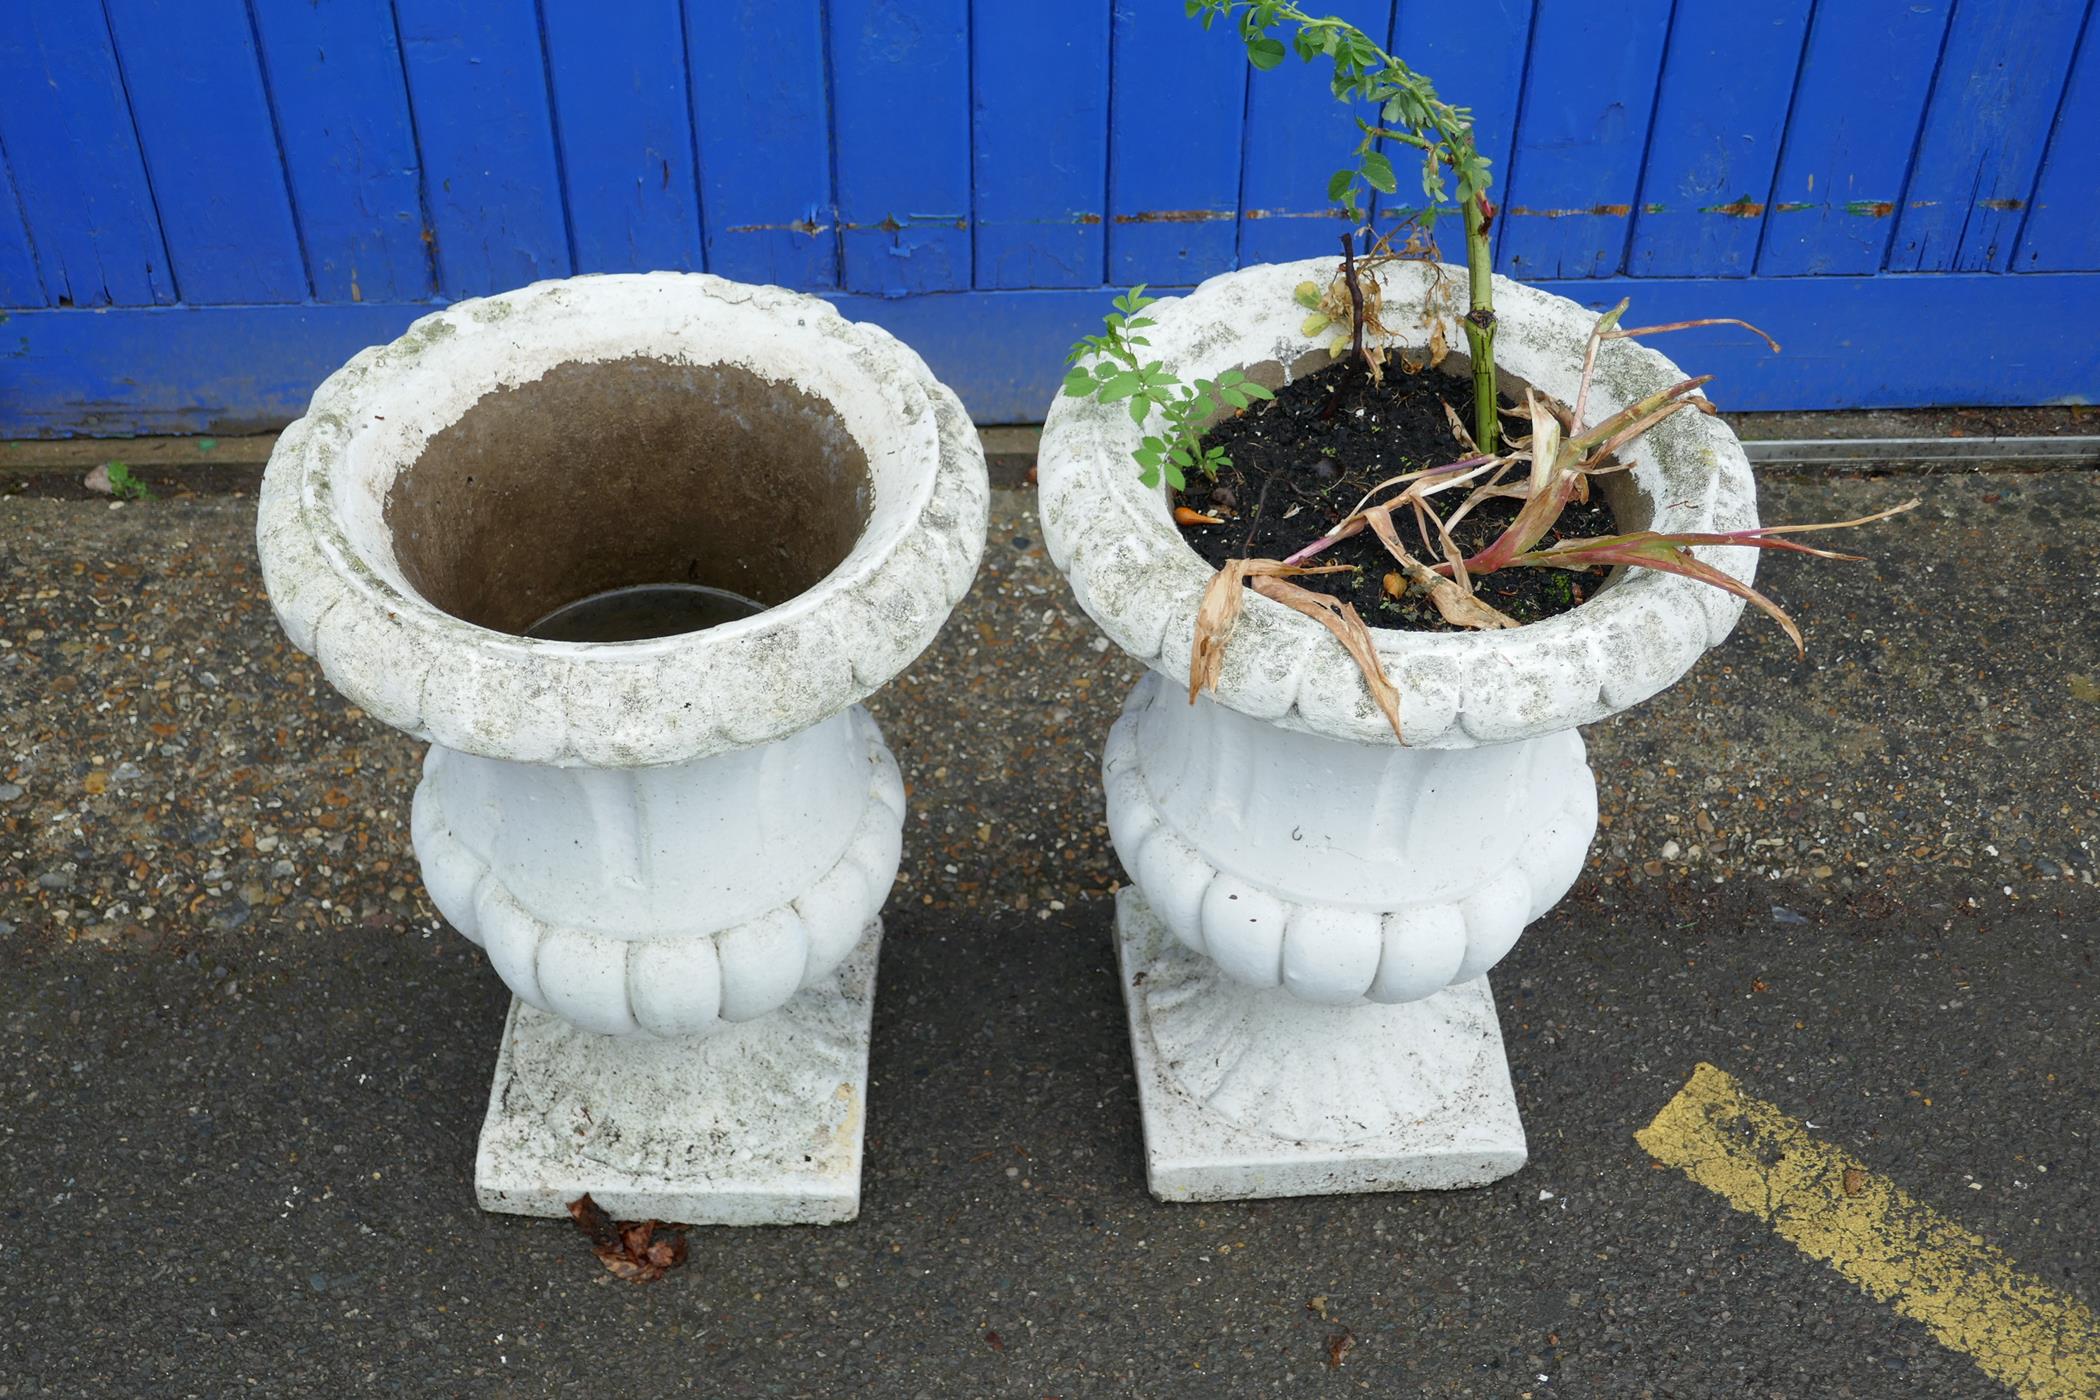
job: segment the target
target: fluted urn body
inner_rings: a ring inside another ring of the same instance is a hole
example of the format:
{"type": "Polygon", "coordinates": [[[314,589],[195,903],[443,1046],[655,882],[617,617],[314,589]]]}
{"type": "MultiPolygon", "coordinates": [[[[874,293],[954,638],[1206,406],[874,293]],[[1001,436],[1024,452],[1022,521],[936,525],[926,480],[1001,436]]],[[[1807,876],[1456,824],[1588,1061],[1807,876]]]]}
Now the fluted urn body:
{"type": "Polygon", "coordinates": [[[808,296],[698,274],[573,278],[449,307],[338,370],[279,442],[264,480],[258,534],[268,592],[287,634],[366,713],[431,744],[414,804],[412,836],[432,900],[516,994],[476,1168],[479,1197],[491,1208],[555,1214],[585,1189],[616,1214],[738,1223],[847,1218],[857,1207],[867,1036],[881,908],[898,867],[905,792],[894,761],[861,701],[912,661],[968,586],[981,551],[987,487],[981,450],[963,408],[906,346],[808,296]],[[734,614],[696,631],[626,624],[598,640],[540,637],[549,616],[655,593],[735,600],[734,614]]]}
{"type": "MultiPolygon", "coordinates": [[[[1373,628],[1376,655],[1401,698],[1397,739],[1352,660],[1321,625],[1260,595],[1247,596],[1214,691],[1190,702],[1186,687],[1198,605],[1212,570],[1181,539],[1162,490],[1144,488],[1129,455],[1144,433],[1122,406],[1060,397],[1047,416],[1039,468],[1044,539],[1081,605],[1113,641],[1148,667],[1107,740],[1103,768],[1112,840],[1132,883],[1118,898],[1118,936],[1153,1190],[1164,1198],[1199,1199],[1482,1184],[1520,1168],[1526,1151],[1486,973],[1579,876],[1597,821],[1595,789],[1578,728],[1663,690],[1732,629],[1743,604],[1723,591],[1669,574],[1616,576],[1578,609],[1510,631],[1436,634],[1373,628]]],[[[1185,382],[1235,368],[1273,387],[1330,362],[1326,349],[1301,333],[1294,286],[1334,275],[1333,260],[1247,268],[1150,307],[1152,352],[1185,382]]],[[[1715,418],[1680,413],[1632,445],[1630,472],[1601,479],[1621,529],[1714,531],[1755,526],[1754,484],[1736,438],[1715,418]]],[[[1572,402],[1594,311],[1498,278],[1498,364],[1508,393],[1525,383],[1572,402]]],[[[1463,270],[1406,262],[1383,269],[1385,320],[1422,346],[1463,270]]],[[[1600,417],[1684,377],[1654,350],[1615,341],[1601,355],[1589,411],[1600,417]]],[[[1747,582],[1753,552],[1722,548],[1701,555],[1747,582]]]]}

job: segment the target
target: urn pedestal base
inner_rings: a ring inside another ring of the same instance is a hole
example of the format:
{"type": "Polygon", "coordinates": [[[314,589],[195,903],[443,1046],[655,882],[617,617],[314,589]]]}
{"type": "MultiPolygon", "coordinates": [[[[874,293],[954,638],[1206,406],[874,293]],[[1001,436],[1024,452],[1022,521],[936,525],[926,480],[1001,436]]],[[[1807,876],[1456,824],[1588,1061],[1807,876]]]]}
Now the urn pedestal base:
{"type": "Polygon", "coordinates": [[[1196,1201],[1470,1187],[1494,1182],[1522,1168],[1527,1155],[1495,1009],[1485,975],[1420,1000],[1396,1005],[1316,1006],[1277,990],[1244,986],[1220,975],[1214,962],[1185,948],[1153,914],[1135,886],[1117,894],[1116,941],[1137,1076],[1149,1189],[1161,1201],[1196,1201]]]}
{"type": "Polygon", "coordinates": [[[858,1213],[871,1020],[881,925],[878,918],[837,970],[766,1015],[700,1038],[661,1040],[599,1036],[514,999],[507,1022],[474,1169],[477,1201],[487,1211],[564,1217],[569,1202],[586,1193],[616,1218],[728,1225],[822,1224],[849,1221],[858,1213]]]}

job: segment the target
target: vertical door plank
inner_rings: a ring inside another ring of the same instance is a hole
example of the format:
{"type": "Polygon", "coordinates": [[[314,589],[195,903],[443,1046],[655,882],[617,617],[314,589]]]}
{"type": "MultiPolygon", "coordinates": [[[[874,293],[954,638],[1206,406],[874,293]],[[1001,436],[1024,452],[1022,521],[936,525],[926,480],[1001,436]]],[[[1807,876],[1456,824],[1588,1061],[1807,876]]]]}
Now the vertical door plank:
{"type": "Polygon", "coordinates": [[[20,0],[0,23],[0,131],[46,292],[56,305],[143,305],[175,301],[176,290],[108,30],[100,9],[63,0],[20,0]]]}
{"type": "Polygon", "coordinates": [[[1881,268],[1953,0],[1817,0],[1757,267],[1760,275],[1869,274],[1881,268]]]}
{"type": "Polygon", "coordinates": [[[677,0],[650,0],[608,5],[601,0],[543,0],[554,109],[578,272],[700,270],[703,259],[682,18],[677,0]]]}
{"type": "MultiPolygon", "coordinates": [[[[1532,0],[1475,0],[1463,8],[1412,0],[1400,0],[1388,51],[1431,79],[1443,100],[1472,111],[1475,145],[1490,162],[1490,199],[1503,207],[1511,202],[1509,181],[1533,12],[1532,0]]],[[[1447,214],[1437,230],[1441,256],[1448,262],[1464,262],[1464,229],[1447,214]]],[[[1417,207],[1420,194],[1410,196],[1412,169],[1395,154],[1395,164],[1404,170],[1399,195],[1381,201],[1381,213],[1388,215],[1417,207]]]]}
{"type": "Polygon", "coordinates": [[[971,201],[968,9],[966,0],[831,0],[829,7],[838,214],[845,289],[888,296],[968,288],[971,278],[971,201]]]}
{"type": "Polygon", "coordinates": [[[2002,271],[2007,269],[2063,91],[2084,17],[2086,0],[1962,0],[1955,14],[1886,265],[1892,271],[2002,271]]]}
{"type": "Polygon", "coordinates": [[[107,0],[107,13],[159,212],[161,228],[183,300],[194,304],[304,302],[309,292],[300,242],[246,7],[240,0],[107,0]]]}
{"type": "Polygon", "coordinates": [[[1236,36],[1221,25],[1206,33],[1175,4],[1157,0],[1116,0],[1113,22],[1109,210],[1109,280],[1114,284],[1190,285],[1235,266],[1242,130],[1250,65],[1236,36]]]}
{"type": "Polygon", "coordinates": [[[1766,0],[1756,5],[1681,7],[1675,16],[1626,271],[1635,276],[1745,277],[1753,270],[1811,10],[1811,0],[1766,0]]]}
{"type": "Polygon", "coordinates": [[[551,121],[540,32],[531,5],[478,5],[465,0],[395,0],[419,143],[441,292],[452,299],[494,293],[573,271],[551,121]]]}
{"type": "Polygon", "coordinates": [[[324,302],[400,302],[426,299],[435,289],[424,227],[419,161],[392,12],[385,0],[328,0],[320,5],[264,2],[252,9],[315,297],[324,302]]]}
{"type": "MultiPolygon", "coordinates": [[[[1330,174],[1353,163],[1351,155],[1362,136],[1357,119],[1376,121],[1376,113],[1365,104],[1336,102],[1331,92],[1332,61],[1324,57],[1301,63],[1293,49],[1278,69],[1251,72],[1247,91],[1238,257],[1245,264],[1339,254],[1339,235],[1349,227],[1325,193],[1330,174]]],[[[1391,0],[1355,0],[1318,6],[1311,13],[1340,16],[1383,45],[1390,34],[1391,0]]],[[[1413,150],[1403,148],[1390,152],[1406,193],[1416,164],[1413,150]]],[[[1209,41],[1245,50],[1215,26],[1209,41]]]]}
{"type": "Polygon", "coordinates": [[[981,288],[1096,287],[1104,282],[1104,204],[1107,172],[1109,15],[1107,4],[1051,7],[974,0],[972,11],[972,56],[975,285],[981,288]]]}
{"type": "Polygon", "coordinates": [[[1511,163],[1509,197],[1503,206],[1502,256],[1511,275],[1528,279],[1602,277],[1619,271],[1625,253],[1664,52],[1670,0],[1629,0],[1617,6],[1543,5],[1538,13],[1520,126],[1511,163]]]}
{"type": "Polygon", "coordinates": [[[48,298],[36,269],[34,255],[6,165],[4,150],[0,150],[0,306],[22,308],[48,305],[48,298]]]}
{"type": "Polygon", "coordinates": [[[2100,271],[2100,141],[2094,138],[2100,131],[2100,27],[2089,14],[2074,69],[2054,127],[2054,134],[2011,269],[2018,271],[2100,271]]]}
{"type": "Polygon", "coordinates": [[[686,0],[686,31],[708,271],[736,280],[818,290],[838,287],[837,234],[834,224],[824,27],[820,0],[686,0]]]}

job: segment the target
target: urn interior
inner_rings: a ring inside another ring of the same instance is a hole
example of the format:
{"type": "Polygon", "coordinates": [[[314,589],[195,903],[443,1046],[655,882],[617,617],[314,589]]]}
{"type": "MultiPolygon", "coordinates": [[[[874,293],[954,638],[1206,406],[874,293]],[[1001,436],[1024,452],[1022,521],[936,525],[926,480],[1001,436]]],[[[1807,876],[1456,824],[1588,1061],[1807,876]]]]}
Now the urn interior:
{"type": "Polygon", "coordinates": [[[809,590],[846,560],[869,526],[874,496],[867,455],[835,408],[802,389],[729,363],[686,364],[649,356],[558,363],[538,378],[495,388],[433,434],[393,480],[384,500],[384,519],[400,575],[425,600],[456,618],[515,635],[557,608],[608,590],[658,584],[698,584],[775,606],[809,590]]]}

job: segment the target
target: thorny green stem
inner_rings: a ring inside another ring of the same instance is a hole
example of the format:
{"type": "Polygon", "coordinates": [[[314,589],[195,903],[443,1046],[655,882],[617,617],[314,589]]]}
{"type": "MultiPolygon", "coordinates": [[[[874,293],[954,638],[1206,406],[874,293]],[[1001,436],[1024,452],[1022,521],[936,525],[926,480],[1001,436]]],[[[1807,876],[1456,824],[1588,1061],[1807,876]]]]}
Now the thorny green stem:
{"type": "MultiPolygon", "coordinates": [[[[1483,192],[1464,202],[1470,309],[1463,321],[1471,359],[1474,394],[1474,435],[1478,451],[1492,456],[1497,450],[1499,438],[1498,389],[1494,355],[1496,321],[1492,295],[1492,251],[1489,236],[1493,208],[1483,192]]],[[[1470,130],[1464,136],[1470,145],[1470,130]]]]}
{"type": "MultiPolygon", "coordinates": [[[[1355,26],[1335,16],[1314,17],[1292,0],[1185,0],[1185,11],[1208,27],[1218,17],[1233,21],[1255,67],[1272,68],[1285,61],[1286,49],[1269,31],[1294,25],[1293,43],[1301,59],[1332,58],[1335,68],[1333,91],[1341,101],[1364,100],[1373,104],[1378,120],[1359,122],[1363,135],[1356,152],[1356,169],[1337,171],[1329,190],[1352,216],[1363,217],[1360,184],[1389,195],[1397,190],[1391,163],[1375,146],[1382,138],[1425,151],[1424,191],[1430,201],[1417,217],[1428,227],[1444,200],[1443,169],[1457,175],[1457,203],[1465,227],[1470,305],[1463,324],[1473,365],[1475,445],[1480,452],[1493,455],[1500,440],[1494,348],[1495,316],[1492,301],[1492,248],[1487,234],[1496,211],[1486,194],[1491,176],[1473,138],[1471,112],[1441,100],[1429,80],[1389,53],[1355,26]]],[[[1360,313],[1354,342],[1360,346],[1360,313]]]]}

